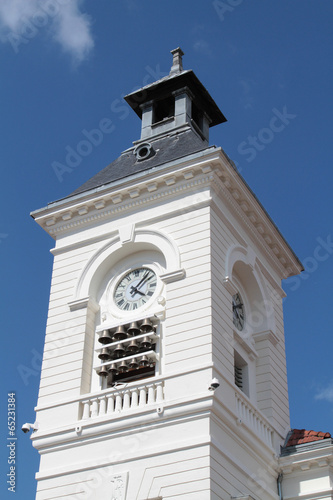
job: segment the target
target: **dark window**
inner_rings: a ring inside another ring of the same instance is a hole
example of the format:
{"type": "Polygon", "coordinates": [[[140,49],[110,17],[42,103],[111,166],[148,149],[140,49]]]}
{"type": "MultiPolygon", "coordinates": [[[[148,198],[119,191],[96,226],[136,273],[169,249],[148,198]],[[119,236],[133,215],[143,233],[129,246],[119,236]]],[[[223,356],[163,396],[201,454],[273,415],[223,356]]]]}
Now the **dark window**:
{"type": "Polygon", "coordinates": [[[159,101],[158,101],[154,103],[154,110],[153,123],[157,123],[164,120],[165,119],[173,117],[175,112],[175,100],[173,96],[170,97],[159,101]]]}
{"type": "Polygon", "coordinates": [[[202,132],[203,130],[203,114],[192,100],[192,118],[195,123],[202,132]]]}

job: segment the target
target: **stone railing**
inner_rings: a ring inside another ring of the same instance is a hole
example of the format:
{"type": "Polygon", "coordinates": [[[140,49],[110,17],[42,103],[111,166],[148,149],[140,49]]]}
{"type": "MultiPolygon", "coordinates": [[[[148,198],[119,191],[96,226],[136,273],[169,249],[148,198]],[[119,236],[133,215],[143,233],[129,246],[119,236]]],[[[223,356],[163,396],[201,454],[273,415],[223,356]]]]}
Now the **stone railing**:
{"type": "Polygon", "coordinates": [[[273,447],[273,431],[268,422],[250,403],[237,392],[235,393],[236,399],[236,408],[238,420],[239,424],[244,424],[250,428],[255,434],[271,448],[273,447]]]}
{"type": "Polygon", "coordinates": [[[114,388],[99,395],[93,395],[79,402],[81,406],[80,410],[82,420],[109,415],[114,417],[125,411],[136,409],[141,409],[150,405],[162,403],[164,399],[163,388],[163,381],[140,384],[135,386],[118,389],[114,388]]]}

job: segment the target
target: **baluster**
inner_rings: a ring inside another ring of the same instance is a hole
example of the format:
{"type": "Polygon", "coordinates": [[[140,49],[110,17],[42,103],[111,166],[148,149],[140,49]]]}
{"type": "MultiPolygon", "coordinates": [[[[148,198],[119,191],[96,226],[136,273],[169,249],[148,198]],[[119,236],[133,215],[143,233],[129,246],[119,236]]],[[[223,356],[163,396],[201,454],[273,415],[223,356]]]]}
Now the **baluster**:
{"type": "Polygon", "coordinates": [[[130,394],[129,390],[125,390],[123,400],[123,409],[126,410],[130,408],[130,394]]]}
{"type": "Polygon", "coordinates": [[[156,401],[157,403],[162,402],[164,398],[163,397],[163,386],[161,381],[160,383],[156,384],[156,401]]]}
{"type": "Polygon", "coordinates": [[[253,428],[254,425],[253,414],[248,407],[246,407],[247,417],[247,421],[249,425],[253,428]]]}
{"type": "Polygon", "coordinates": [[[117,412],[121,412],[122,408],[122,395],[121,393],[117,393],[116,395],[116,399],[115,410],[117,412]]]}
{"type": "Polygon", "coordinates": [[[260,422],[255,412],[251,412],[253,413],[253,429],[255,430],[256,434],[259,434],[260,436],[260,422]]]}
{"type": "Polygon", "coordinates": [[[97,398],[94,398],[92,401],[92,412],[91,414],[92,418],[97,417],[98,415],[98,402],[97,398]]]}
{"type": "Polygon", "coordinates": [[[107,414],[106,413],[106,397],[104,396],[102,396],[99,401],[100,401],[99,408],[99,416],[107,414]]]}
{"type": "Polygon", "coordinates": [[[89,419],[90,415],[90,402],[89,400],[82,402],[83,406],[83,411],[82,420],[86,420],[89,419]]]}
{"type": "Polygon", "coordinates": [[[114,398],[113,394],[109,394],[108,396],[107,394],[107,414],[110,414],[114,412],[114,398]]]}
{"type": "Polygon", "coordinates": [[[148,386],[148,404],[153,404],[155,401],[155,388],[154,384],[152,384],[148,386]]]}
{"type": "Polygon", "coordinates": [[[146,405],[146,387],[144,386],[140,388],[139,406],[140,407],[142,407],[146,405]]]}
{"type": "Polygon", "coordinates": [[[133,389],[131,393],[131,408],[135,408],[138,407],[139,399],[139,394],[137,389],[133,389]]]}
{"type": "Polygon", "coordinates": [[[240,405],[240,409],[241,419],[242,421],[246,421],[247,419],[246,408],[243,401],[241,400],[239,400],[240,405]]]}

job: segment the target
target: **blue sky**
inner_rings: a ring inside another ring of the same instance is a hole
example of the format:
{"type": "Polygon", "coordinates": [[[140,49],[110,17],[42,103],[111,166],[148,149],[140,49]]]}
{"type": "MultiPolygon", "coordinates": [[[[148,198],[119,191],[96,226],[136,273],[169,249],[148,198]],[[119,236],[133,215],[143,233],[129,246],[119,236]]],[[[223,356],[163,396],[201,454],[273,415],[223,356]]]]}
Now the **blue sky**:
{"type": "Polygon", "coordinates": [[[2,498],[9,498],[5,482],[8,470],[7,425],[7,393],[15,390],[17,402],[17,499],[34,498],[34,475],[38,468],[38,454],[20,428],[25,421],[33,422],[37,396],[51,276],[53,240],[30,218],[29,213],[67,195],[117,157],[139,137],[140,121],[121,99],[126,94],[169,73],[171,62],[170,50],[180,45],[184,52],[184,68],[194,70],[229,121],[211,130],[211,143],[222,147],[235,162],[245,178],[305,267],[304,275],[285,281],[285,324],[291,419],[292,427],[333,432],[332,320],[331,315],[333,263],[332,196],[333,173],[331,155],[332,115],[333,5],[331,1],[300,0],[272,2],[236,0],[215,1],[199,0],[84,1],[70,0],[0,0],[0,44],[1,70],[0,85],[1,193],[0,250],[2,295],[1,406],[2,442],[1,450],[2,498]],[[101,139],[87,151],[80,150],[80,143],[92,129],[100,128],[106,118],[109,126],[101,139]],[[74,162],[69,161],[68,152],[81,151],[74,162]],[[272,125],[277,115],[283,116],[278,129],[272,125]]]}

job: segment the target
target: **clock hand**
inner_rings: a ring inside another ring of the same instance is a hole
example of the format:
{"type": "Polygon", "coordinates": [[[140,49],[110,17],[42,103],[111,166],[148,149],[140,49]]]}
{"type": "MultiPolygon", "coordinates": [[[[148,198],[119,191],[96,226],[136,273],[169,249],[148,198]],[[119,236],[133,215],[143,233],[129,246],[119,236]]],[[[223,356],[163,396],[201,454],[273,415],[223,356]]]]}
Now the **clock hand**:
{"type": "Polygon", "coordinates": [[[137,285],[136,287],[132,286],[131,285],[131,289],[130,293],[133,297],[136,293],[138,293],[143,296],[145,296],[145,294],[139,291],[139,287],[140,288],[148,281],[154,276],[153,274],[149,276],[150,271],[148,270],[144,275],[137,285]]]}
{"type": "Polygon", "coordinates": [[[141,286],[149,274],[150,271],[148,270],[144,275],[137,285],[136,288],[137,289],[141,286]]]}
{"type": "Polygon", "coordinates": [[[242,304],[233,304],[233,310],[238,309],[236,308],[240,308],[244,305],[242,304]]]}
{"type": "Polygon", "coordinates": [[[142,283],[137,285],[137,289],[142,287],[143,285],[144,284],[149,281],[149,280],[153,278],[153,275],[151,275],[145,279],[142,283]]]}
{"type": "Polygon", "coordinates": [[[134,295],[138,293],[139,294],[142,296],[145,296],[145,294],[137,289],[137,287],[131,286],[131,288],[130,293],[133,298],[134,296],[134,295]]]}

